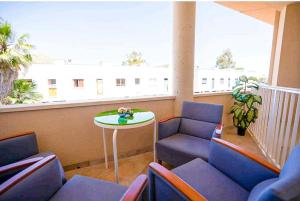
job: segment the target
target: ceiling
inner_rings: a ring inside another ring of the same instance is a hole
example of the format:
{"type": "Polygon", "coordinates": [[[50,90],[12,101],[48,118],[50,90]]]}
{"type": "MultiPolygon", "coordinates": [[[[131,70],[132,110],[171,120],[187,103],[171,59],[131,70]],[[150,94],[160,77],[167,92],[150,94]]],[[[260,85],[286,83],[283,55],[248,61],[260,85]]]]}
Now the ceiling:
{"type": "Polygon", "coordinates": [[[235,1],[237,2],[230,1],[232,2],[226,1],[217,1],[216,3],[220,4],[224,6],[240,12],[247,15],[273,25],[274,23],[275,15],[275,11],[279,11],[285,7],[283,6],[285,6],[291,3],[290,1],[272,2],[259,2],[255,1],[249,2],[241,2],[235,1]]]}

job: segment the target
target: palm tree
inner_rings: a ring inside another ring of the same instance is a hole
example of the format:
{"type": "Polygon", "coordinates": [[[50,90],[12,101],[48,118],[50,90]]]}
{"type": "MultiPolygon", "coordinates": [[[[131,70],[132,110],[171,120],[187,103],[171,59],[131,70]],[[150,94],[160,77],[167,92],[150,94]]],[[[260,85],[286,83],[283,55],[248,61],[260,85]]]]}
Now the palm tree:
{"type": "Polygon", "coordinates": [[[15,80],[13,83],[13,87],[11,91],[8,96],[4,99],[6,105],[7,104],[18,104],[35,103],[41,100],[42,99],[42,95],[40,93],[36,92],[36,85],[35,83],[24,80],[15,80]]]}
{"type": "Polygon", "coordinates": [[[33,47],[32,45],[26,42],[28,35],[24,34],[17,38],[17,40],[13,32],[10,24],[0,19],[0,104],[8,94],[12,88],[13,82],[17,77],[20,70],[29,66],[32,60],[31,56],[30,51],[33,47]]]}

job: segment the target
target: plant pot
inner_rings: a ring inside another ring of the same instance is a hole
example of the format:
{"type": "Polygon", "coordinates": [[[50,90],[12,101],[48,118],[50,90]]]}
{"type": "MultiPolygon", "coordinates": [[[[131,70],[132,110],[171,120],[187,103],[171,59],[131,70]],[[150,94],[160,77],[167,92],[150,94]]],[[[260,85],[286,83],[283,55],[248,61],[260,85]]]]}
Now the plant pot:
{"type": "Polygon", "coordinates": [[[246,132],[246,129],[241,128],[243,127],[238,127],[237,130],[238,135],[240,136],[244,136],[246,132]]]}

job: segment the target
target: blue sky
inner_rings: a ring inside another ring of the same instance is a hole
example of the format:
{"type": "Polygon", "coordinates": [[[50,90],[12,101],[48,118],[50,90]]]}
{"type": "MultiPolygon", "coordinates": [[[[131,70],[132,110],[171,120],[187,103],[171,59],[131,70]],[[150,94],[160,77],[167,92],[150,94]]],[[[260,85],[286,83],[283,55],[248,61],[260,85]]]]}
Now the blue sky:
{"type": "MultiPolygon", "coordinates": [[[[28,33],[30,37],[30,42],[36,46],[35,52],[55,58],[74,58],[79,60],[102,61],[121,63],[128,53],[134,50],[141,51],[147,62],[153,64],[170,63],[172,50],[172,2],[90,2],[86,3],[72,2],[0,2],[0,17],[12,24],[16,33],[28,33]]],[[[210,67],[215,65],[216,57],[221,54],[224,49],[230,48],[238,65],[246,68],[261,69],[268,69],[272,38],[272,26],[219,5],[212,2],[197,2],[196,58],[195,63],[203,67],[210,67]]]]}

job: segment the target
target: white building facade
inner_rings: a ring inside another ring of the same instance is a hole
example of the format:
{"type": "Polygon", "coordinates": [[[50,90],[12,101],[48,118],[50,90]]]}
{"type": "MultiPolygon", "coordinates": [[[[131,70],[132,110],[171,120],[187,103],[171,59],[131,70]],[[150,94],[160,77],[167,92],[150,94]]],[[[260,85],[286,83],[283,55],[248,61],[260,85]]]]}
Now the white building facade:
{"type": "MultiPolygon", "coordinates": [[[[171,89],[171,69],[168,65],[156,66],[140,65],[142,66],[118,66],[110,64],[76,64],[69,62],[57,62],[53,64],[33,64],[27,71],[20,74],[19,79],[25,79],[33,82],[37,84],[37,91],[43,95],[43,102],[63,101],[74,100],[108,98],[129,97],[159,95],[170,95],[171,89]]],[[[248,76],[255,76],[255,73],[240,71],[242,70],[228,69],[204,68],[195,67],[194,76],[194,93],[226,91],[230,91],[234,85],[239,76],[245,74],[248,76]]]]}

